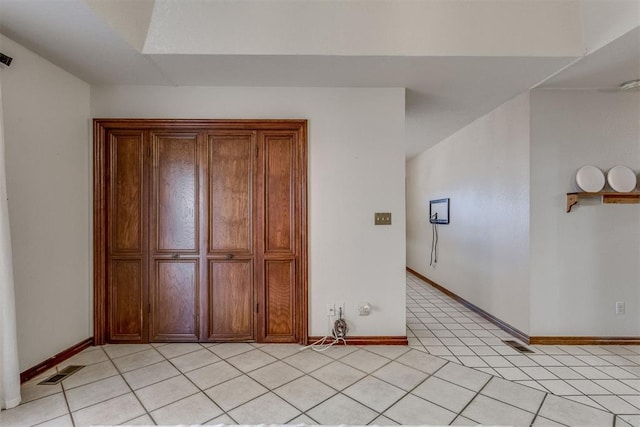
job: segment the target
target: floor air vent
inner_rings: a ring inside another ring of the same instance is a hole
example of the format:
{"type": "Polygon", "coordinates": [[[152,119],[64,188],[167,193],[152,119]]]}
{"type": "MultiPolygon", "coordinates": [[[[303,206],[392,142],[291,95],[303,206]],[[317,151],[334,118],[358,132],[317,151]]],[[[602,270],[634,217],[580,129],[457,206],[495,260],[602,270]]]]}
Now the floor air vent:
{"type": "Polygon", "coordinates": [[[522,353],[534,353],[532,350],[515,341],[511,340],[503,340],[503,342],[518,351],[522,353]]]}
{"type": "Polygon", "coordinates": [[[57,384],[71,375],[84,367],[84,365],[70,365],[43,381],[37,384],[40,385],[53,385],[57,384]]]}

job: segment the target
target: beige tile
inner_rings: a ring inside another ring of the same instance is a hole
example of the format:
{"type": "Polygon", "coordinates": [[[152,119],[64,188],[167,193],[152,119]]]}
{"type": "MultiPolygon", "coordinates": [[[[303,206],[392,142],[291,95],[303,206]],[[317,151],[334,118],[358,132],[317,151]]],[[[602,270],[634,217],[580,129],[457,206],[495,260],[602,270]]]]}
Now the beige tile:
{"type": "Polygon", "coordinates": [[[462,416],[457,416],[456,419],[449,425],[460,426],[475,426],[479,424],[479,423],[469,419],[462,416]]]}
{"type": "Polygon", "coordinates": [[[249,376],[270,389],[276,388],[297,378],[301,377],[304,373],[289,365],[279,361],[256,370],[250,373],[249,376]]]}
{"type": "Polygon", "coordinates": [[[277,359],[255,348],[254,350],[226,359],[230,363],[245,373],[262,367],[268,364],[275,362],[277,359]]]}
{"type": "Polygon", "coordinates": [[[489,380],[491,376],[473,369],[452,363],[449,363],[434,374],[435,376],[461,386],[465,387],[474,391],[479,391],[489,380]]]}
{"type": "Polygon", "coordinates": [[[425,373],[396,362],[391,362],[373,373],[372,375],[396,386],[404,390],[408,391],[412,389],[427,378],[428,374],[425,373]]]}
{"type": "Polygon", "coordinates": [[[638,391],[624,383],[618,380],[594,380],[594,384],[595,383],[604,388],[610,392],[614,394],[638,394],[638,391]]]}
{"type": "Polygon", "coordinates": [[[441,358],[418,351],[414,350],[411,350],[396,359],[396,361],[423,372],[430,374],[435,372],[447,363],[447,361],[441,358]]]}
{"type": "Polygon", "coordinates": [[[543,404],[539,412],[540,416],[547,418],[560,423],[570,425],[593,426],[599,426],[612,425],[613,421],[613,415],[606,412],[595,409],[588,406],[552,395],[548,395],[543,404]]]}
{"type": "Polygon", "coordinates": [[[171,359],[170,362],[177,368],[184,373],[209,365],[214,363],[220,361],[219,357],[215,355],[207,349],[201,349],[201,350],[182,355],[171,359]]]}
{"type": "Polygon", "coordinates": [[[108,354],[111,359],[116,358],[154,348],[149,344],[107,344],[101,348],[108,354]]]}
{"type": "Polygon", "coordinates": [[[610,395],[608,396],[603,396],[591,395],[589,397],[609,411],[616,414],[631,414],[640,412],[637,408],[626,401],[617,396],[610,395]]]}
{"type": "Polygon", "coordinates": [[[120,372],[127,372],[157,363],[165,360],[159,352],[153,348],[148,348],[150,349],[140,351],[117,358],[113,358],[113,362],[120,372]]]}
{"type": "Polygon", "coordinates": [[[345,346],[341,345],[337,345],[332,347],[328,350],[322,353],[325,355],[334,359],[339,359],[358,350],[359,348],[358,346],[350,345],[345,346]]]}
{"type": "Polygon", "coordinates": [[[72,414],[75,422],[76,427],[86,427],[94,425],[116,425],[131,420],[144,414],[144,409],[132,393],[120,396],[80,410],[72,414]]]}
{"type": "Polygon", "coordinates": [[[195,343],[170,343],[162,346],[156,347],[157,351],[161,353],[165,358],[169,359],[173,358],[189,353],[204,349],[203,348],[202,345],[195,343]]]}
{"type": "Polygon", "coordinates": [[[374,410],[382,412],[388,408],[406,394],[407,392],[371,376],[368,376],[349,387],[343,391],[344,394],[374,410]]]}
{"type": "Polygon", "coordinates": [[[37,425],[34,427],[74,427],[70,414],[67,414],[62,416],[45,422],[37,425]]]}
{"type": "Polygon", "coordinates": [[[306,413],[321,425],[364,425],[368,424],[379,415],[377,413],[342,394],[338,394],[310,410],[306,413]]]}
{"type": "Polygon", "coordinates": [[[341,390],[354,383],[366,375],[364,372],[355,369],[338,361],[337,361],[314,371],[310,375],[327,384],[337,390],[341,390]]]}
{"type": "Polygon", "coordinates": [[[464,410],[460,415],[477,421],[483,424],[506,425],[514,425],[521,426],[530,425],[534,418],[534,414],[482,395],[478,395],[464,410]]]}
{"type": "Polygon", "coordinates": [[[288,357],[301,351],[302,346],[295,344],[270,344],[260,347],[260,350],[265,352],[276,358],[281,359],[288,357]]]}
{"type": "Polygon", "coordinates": [[[317,422],[308,416],[304,414],[303,414],[299,416],[290,421],[289,424],[294,425],[304,424],[309,425],[315,425],[318,423],[317,422]]]}
{"type": "Polygon", "coordinates": [[[237,408],[228,413],[237,423],[242,424],[254,425],[261,424],[284,424],[296,417],[300,415],[300,411],[289,404],[273,393],[268,393],[237,408]]]}
{"type": "Polygon", "coordinates": [[[198,390],[194,385],[183,376],[178,376],[134,391],[146,409],[151,411],[196,393],[198,390]]]}
{"type": "Polygon", "coordinates": [[[245,343],[222,343],[207,348],[221,358],[226,359],[242,353],[254,350],[255,348],[249,344],[245,343]]]}
{"type": "Polygon", "coordinates": [[[145,414],[145,415],[140,416],[128,421],[124,422],[123,425],[128,425],[126,426],[132,425],[147,426],[156,424],[154,422],[149,415],[145,414]]]}
{"type": "Polygon", "coordinates": [[[584,377],[572,369],[564,366],[560,367],[555,366],[553,367],[547,367],[548,370],[559,378],[564,380],[575,379],[583,379],[584,377]]]}
{"type": "Polygon", "coordinates": [[[213,399],[214,402],[224,410],[227,411],[245,403],[250,400],[267,392],[268,390],[246,375],[244,375],[218,385],[206,390],[206,394],[213,399]]]}
{"type": "Polygon", "coordinates": [[[305,411],[334,395],[336,391],[313,378],[308,376],[304,376],[280,387],[274,390],[274,392],[300,410],[305,411]]]}
{"type": "Polygon", "coordinates": [[[63,392],[60,384],[52,385],[39,385],[36,381],[31,381],[21,385],[21,402],[22,404],[47,396],[63,392]]]}
{"type": "Polygon", "coordinates": [[[518,368],[514,367],[510,368],[495,368],[496,372],[505,379],[512,381],[519,380],[526,380],[530,379],[525,373],[518,368]]]}
{"type": "Polygon", "coordinates": [[[397,425],[398,425],[398,423],[382,415],[381,415],[375,419],[372,423],[372,425],[384,426],[397,425]]]}
{"type": "Polygon", "coordinates": [[[284,362],[289,364],[304,372],[308,373],[313,371],[332,362],[334,360],[326,356],[326,355],[315,352],[309,349],[284,359],[284,362]]]}
{"type": "Polygon", "coordinates": [[[537,382],[548,390],[553,394],[560,396],[571,395],[578,395],[582,393],[563,380],[540,380],[537,382]]]}
{"type": "Polygon", "coordinates": [[[166,361],[163,361],[158,363],[124,373],[123,376],[132,389],[136,390],[181,374],[173,365],[166,361]]]}
{"type": "Polygon", "coordinates": [[[482,389],[481,394],[512,405],[530,412],[536,413],[545,395],[545,393],[525,386],[495,377],[493,377],[486,386],[482,389]]]}
{"type": "MultiPolygon", "coordinates": [[[[530,377],[535,380],[543,380],[558,379],[555,375],[543,367],[519,367],[524,372],[530,377]]],[[[573,369],[578,369],[577,367],[573,369]]]]}
{"type": "Polygon", "coordinates": [[[384,357],[386,357],[393,360],[409,351],[411,349],[406,346],[394,345],[372,345],[370,346],[365,346],[364,350],[372,352],[384,357]]]}
{"type": "Polygon", "coordinates": [[[540,416],[537,416],[534,421],[532,425],[534,427],[561,427],[564,425],[540,416]]]}
{"type": "Polygon", "coordinates": [[[610,392],[605,389],[594,382],[585,378],[584,380],[567,380],[568,385],[569,384],[579,391],[584,394],[610,394],[610,392]]]}
{"type": "Polygon", "coordinates": [[[201,389],[204,390],[231,379],[242,375],[242,372],[235,368],[225,361],[220,361],[189,372],[185,375],[201,389]]]}
{"type": "Polygon", "coordinates": [[[16,427],[25,426],[30,426],[60,417],[68,413],[67,405],[64,397],[62,393],[52,395],[29,402],[8,410],[4,410],[0,412],[0,426],[6,426],[16,427]]]}
{"type": "Polygon", "coordinates": [[[238,423],[229,416],[225,414],[208,421],[205,425],[231,425],[236,424],[238,423]]]}
{"type": "Polygon", "coordinates": [[[154,420],[160,425],[173,425],[182,424],[193,425],[200,424],[219,416],[224,412],[216,405],[203,393],[197,393],[156,410],[151,413],[154,420]]]}
{"type": "Polygon", "coordinates": [[[453,421],[456,417],[455,413],[410,394],[405,397],[389,409],[383,415],[402,425],[418,425],[422,424],[429,425],[447,425],[453,421]]]}
{"type": "Polygon", "coordinates": [[[64,361],[57,365],[58,369],[61,369],[67,366],[74,365],[81,365],[85,366],[106,361],[109,359],[101,347],[90,347],[91,350],[87,349],[79,353],[64,361]]]}
{"type": "Polygon", "coordinates": [[[341,362],[349,365],[364,372],[370,373],[390,362],[390,360],[375,353],[360,349],[342,358],[341,357],[341,362]]]}
{"type": "Polygon", "coordinates": [[[587,396],[583,395],[578,395],[580,396],[564,396],[565,398],[570,400],[576,402],[595,408],[604,411],[606,411],[606,409],[587,396]]]}
{"type": "Polygon", "coordinates": [[[66,392],[66,397],[71,411],[74,412],[80,409],[130,392],[129,388],[121,376],[114,376],[82,386],[70,390],[66,392]]]}
{"type": "Polygon", "coordinates": [[[93,382],[118,375],[118,372],[111,361],[107,360],[106,361],[86,366],[65,379],[61,384],[67,390],[93,382]]]}
{"type": "Polygon", "coordinates": [[[472,400],[476,393],[467,389],[445,381],[436,377],[431,377],[411,392],[422,398],[452,411],[458,413],[472,400]]]}

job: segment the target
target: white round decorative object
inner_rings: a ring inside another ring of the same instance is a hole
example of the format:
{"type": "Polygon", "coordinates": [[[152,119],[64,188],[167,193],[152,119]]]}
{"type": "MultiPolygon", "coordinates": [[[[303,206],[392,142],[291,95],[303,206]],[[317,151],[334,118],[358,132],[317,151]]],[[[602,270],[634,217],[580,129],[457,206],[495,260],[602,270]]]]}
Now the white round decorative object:
{"type": "Polygon", "coordinates": [[[605,177],[603,172],[598,168],[594,166],[590,165],[586,165],[579,169],[576,175],[576,181],[578,185],[583,191],[588,192],[597,192],[601,191],[604,187],[605,183],[605,177]]]}
{"type": "Polygon", "coordinates": [[[619,165],[610,169],[607,175],[607,180],[612,189],[617,192],[632,192],[636,187],[637,181],[635,173],[629,168],[625,166],[619,165]]]}

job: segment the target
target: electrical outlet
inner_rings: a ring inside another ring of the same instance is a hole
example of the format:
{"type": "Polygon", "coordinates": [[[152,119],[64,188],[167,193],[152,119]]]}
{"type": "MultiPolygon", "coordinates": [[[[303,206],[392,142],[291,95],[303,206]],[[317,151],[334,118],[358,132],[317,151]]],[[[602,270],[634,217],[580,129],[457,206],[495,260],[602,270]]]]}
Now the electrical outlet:
{"type": "Polygon", "coordinates": [[[335,316],[336,314],[335,308],[334,304],[327,304],[327,315],[330,316],[335,316]]]}
{"type": "Polygon", "coordinates": [[[367,316],[369,315],[371,311],[371,307],[369,303],[367,302],[362,302],[358,304],[358,312],[360,316],[367,316]]]}
{"type": "Polygon", "coordinates": [[[617,315],[620,315],[625,314],[625,302],[618,301],[615,305],[615,311],[617,315]]]}
{"type": "Polygon", "coordinates": [[[340,316],[341,313],[342,317],[346,316],[345,315],[345,303],[343,302],[336,302],[335,307],[335,314],[336,316],[340,316]]]}

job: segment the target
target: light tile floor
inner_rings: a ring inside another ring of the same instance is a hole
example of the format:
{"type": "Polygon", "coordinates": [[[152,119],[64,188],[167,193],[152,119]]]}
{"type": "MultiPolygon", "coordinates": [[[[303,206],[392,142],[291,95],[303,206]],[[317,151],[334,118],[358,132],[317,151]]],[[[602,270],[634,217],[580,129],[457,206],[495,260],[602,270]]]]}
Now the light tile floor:
{"type": "Polygon", "coordinates": [[[410,346],[440,357],[499,377],[619,415],[619,422],[626,418],[633,425],[640,425],[640,346],[525,346],[535,352],[524,355],[506,344],[502,340],[517,340],[491,323],[415,276],[407,273],[407,331],[410,346]]]}
{"type": "Polygon", "coordinates": [[[90,348],[22,386],[23,405],[0,413],[0,426],[88,426],[94,424],[258,424],[262,423],[319,424],[441,424],[578,425],[613,426],[617,426],[640,426],[638,363],[640,347],[535,347],[533,355],[522,355],[501,342],[502,338],[510,338],[481,318],[412,276],[407,277],[408,329],[410,347],[397,346],[335,347],[325,353],[301,351],[299,345],[206,344],[109,345],[90,348]],[[38,386],[37,381],[70,364],[81,364],[87,366],[56,386],[38,386]]]}

